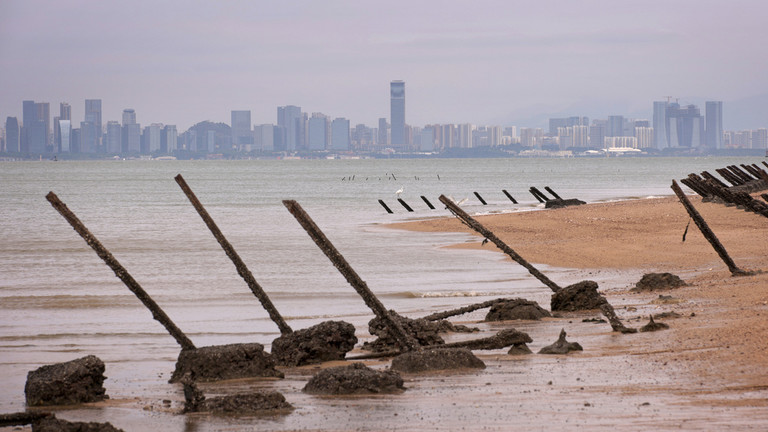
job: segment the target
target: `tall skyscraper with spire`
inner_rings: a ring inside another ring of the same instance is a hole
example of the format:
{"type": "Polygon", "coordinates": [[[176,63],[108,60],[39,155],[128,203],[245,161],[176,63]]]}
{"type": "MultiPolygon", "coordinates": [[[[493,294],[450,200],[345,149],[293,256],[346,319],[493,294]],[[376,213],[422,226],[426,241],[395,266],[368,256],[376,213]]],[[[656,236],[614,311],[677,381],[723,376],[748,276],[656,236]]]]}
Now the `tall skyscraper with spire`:
{"type": "Polygon", "coordinates": [[[405,150],[407,145],[406,138],[405,115],[405,85],[404,81],[397,80],[390,83],[391,109],[391,119],[390,142],[392,147],[397,150],[405,150]]]}

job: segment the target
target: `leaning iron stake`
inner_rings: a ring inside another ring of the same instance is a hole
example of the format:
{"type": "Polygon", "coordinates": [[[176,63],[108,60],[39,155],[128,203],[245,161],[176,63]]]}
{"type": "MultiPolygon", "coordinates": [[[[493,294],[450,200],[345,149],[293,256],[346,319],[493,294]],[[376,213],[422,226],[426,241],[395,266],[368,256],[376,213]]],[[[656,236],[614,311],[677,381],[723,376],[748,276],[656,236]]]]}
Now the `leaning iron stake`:
{"type": "Polygon", "coordinates": [[[673,180],[671,187],[690,216],[694,221],[704,236],[709,242],[727,266],[733,276],[739,276],[750,275],[752,273],[739,269],[729,255],[723,246],[709,227],[705,220],[693,206],[683,192],[675,180],[673,180]]]}
{"type": "Polygon", "coordinates": [[[366,304],[373,312],[392,332],[393,336],[403,351],[408,351],[420,349],[418,342],[402,328],[400,324],[392,317],[384,306],[370,290],[367,285],[359,276],[299,204],[293,200],[284,200],[283,203],[288,210],[296,219],[316,244],[364,300],[366,304]]]}
{"type": "Polygon", "coordinates": [[[150,311],[154,319],[160,322],[184,350],[197,349],[193,343],[172,321],[116,259],[83,224],[53,192],[49,192],[45,197],[52,205],[108,266],[113,270],[115,274],[136,296],[150,311]]]}
{"type": "Polygon", "coordinates": [[[216,239],[235,266],[238,273],[245,281],[250,289],[260,302],[267,312],[272,320],[278,327],[282,335],[290,334],[293,332],[291,328],[284,320],[263,289],[258,283],[250,271],[202,205],[180,174],[174,178],[181,188],[216,239]]]}
{"type": "Polygon", "coordinates": [[[510,247],[501,240],[492,232],[483,226],[444,195],[440,195],[439,200],[445,205],[461,220],[468,226],[482,235],[487,239],[492,242],[500,249],[518,263],[527,269],[529,273],[547,286],[554,292],[559,292],[562,288],[539,271],[518,254],[510,247]]]}

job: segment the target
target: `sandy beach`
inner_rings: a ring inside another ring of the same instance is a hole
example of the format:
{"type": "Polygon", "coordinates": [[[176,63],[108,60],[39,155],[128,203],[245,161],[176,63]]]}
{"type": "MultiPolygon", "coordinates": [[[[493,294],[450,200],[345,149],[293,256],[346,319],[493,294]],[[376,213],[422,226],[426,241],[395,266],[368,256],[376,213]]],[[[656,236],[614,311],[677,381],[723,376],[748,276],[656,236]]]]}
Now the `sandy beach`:
{"type": "MultiPolygon", "coordinates": [[[[285,380],[245,379],[202,385],[208,395],[260,389],[278,390],[297,408],[289,415],[264,418],[215,417],[204,415],[179,415],[184,400],[180,385],[167,385],[149,392],[132,382],[131,391],[107,386],[112,400],[57,412],[59,418],[81,421],[108,421],[126,430],[263,430],[510,430],[514,429],[539,430],[763,430],[768,423],[768,348],[764,342],[768,323],[768,273],[733,278],[693,223],[683,243],[682,238],[689,217],[675,197],[603,203],[552,210],[523,212],[477,217],[532,264],[573,269],[572,278],[596,280],[624,323],[636,328],[646,324],[650,314],[675,313],[675,318],[660,319],[671,327],[665,331],[624,335],[612,332],[609,325],[583,321],[598,316],[597,312],[569,314],[537,321],[483,323],[484,311],[460,317],[455,322],[479,327],[483,336],[511,327],[528,333],[535,341],[528,346],[535,352],[555,341],[561,328],[567,331],[569,340],[581,343],[585,351],[562,355],[507,355],[505,350],[476,352],[487,365],[486,370],[404,375],[407,389],[403,394],[357,397],[321,397],[304,394],[300,390],[319,366],[284,368],[285,380]],[[690,285],[672,290],[638,293],[629,291],[643,272],[672,272],[684,278],[690,285]],[[672,297],[660,301],[659,295],[672,297]]],[[[741,210],[691,199],[741,269],[768,270],[768,248],[765,218],[741,210]]],[[[469,232],[455,217],[391,225],[393,229],[450,232],[469,232]]],[[[492,243],[482,245],[480,238],[449,247],[496,250],[492,243]]],[[[389,360],[372,360],[365,363],[380,370],[389,367],[389,360]]],[[[447,341],[478,337],[478,333],[447,335],[447,341]]],[[[531,277],[531,285],[541,284],[531,277]]]]}
{"type": "MultiPolygon", "coordinates": [[[[686,279],[690,286],[659,293],[673,296],[677,313],[690,318],[669,321],[670,331],[654,333],[652,346],[632,343],[636,337],[627,336],[625,350],[649,362],[667,365],[673,362],[683,371],[674,387],[668,390],[673,394],[708,394],[707,400],[714,405],[768,406],[765,391],[768,387],[768,346],[765,342],[768,324],[768,273],[761,273],[751,276],[733,277],[713,249],[692,222],[685,241],[681,239],[690,218],[676,197],[592,204],[547,211],[484,216],[476,218],[530,262],[581,269],[587,279],[594,270],[636,270],[693,275],[686,279]]],[[[690,197],[694,204],[741,270],[768,270],[768,243],[765,235],[768,222],[764,217],[715,203],[702,203],[698,197],[690,197]]],[[[455,218],[400,224],[398,228],[425,231],[471,231],[455,218]]],[[[655,299],[628,292],[628,286],[624,289],[608,290],[607,296],[611,302],[619,303],[628,297],[639,303],[655,299]]],[[[461,248],[497,248],[489,242],[482,246],[480,237],[476,242],[454,245],[461,248]]],[[[636,312],[629,312],[625,309],[619,313],[623,318],[636,316],[636,312]]]]}

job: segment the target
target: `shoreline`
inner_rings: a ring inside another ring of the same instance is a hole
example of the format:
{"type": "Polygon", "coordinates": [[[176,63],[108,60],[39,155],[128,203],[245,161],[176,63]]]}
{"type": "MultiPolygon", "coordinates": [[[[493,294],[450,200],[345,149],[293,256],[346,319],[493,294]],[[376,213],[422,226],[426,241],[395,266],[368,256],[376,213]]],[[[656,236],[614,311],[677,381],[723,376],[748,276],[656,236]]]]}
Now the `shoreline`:
{"type": "MultiPolygon", "coordinates": [[[[689,218],[676,196],[597,203],[552,210],[476,216],[477,220],[531,263],[578,269],[587,278],[596,271],[618,271],[669,272],[682,275],[689,286],[651,293],[631,293],[628,288],[601,289],[623,319],[632,319],[633,307],[621,306],[629,298],[642,298],[652,304],[656,295],[669,295],[675,298],[674,310],[686,319],[669,321],[670,330],[656,333],[658,348],[648,353],[636,352],[632,354],[665,365],[675,362],[686,371],[685,378],[673,392],[700,396],[706,394],[715,406],[768,406],[765,371],[768,366],[768,349],[763,340],[768,331],[768,272],[768,244],[764,240],[768,221],[761,216],[716,203],[703,203],[699,197],[689,197],[740,269],[763,271],[751,276],[734,277],[692,222],[683,243],[682,236],[689,218]],[[696,390],[706,381],[716,383],[721,389],[696,390]]],[[[390,228],[429,232],[459,232],[472,234],[478,241],[453,244],[449,248],[494,250],[503,254],[491,243],[481,245],[481,237],[454,217],[393,224],[390,228]]]]}

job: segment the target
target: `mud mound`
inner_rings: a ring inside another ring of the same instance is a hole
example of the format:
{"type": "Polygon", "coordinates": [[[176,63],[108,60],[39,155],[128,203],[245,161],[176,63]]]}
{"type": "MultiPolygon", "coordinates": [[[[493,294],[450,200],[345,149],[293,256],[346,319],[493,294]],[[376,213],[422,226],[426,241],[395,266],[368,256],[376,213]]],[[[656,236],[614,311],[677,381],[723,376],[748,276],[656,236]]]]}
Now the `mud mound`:
{"type": "MultiPolygon", "coordinates": [[[[421,346],[440,345],[445,343],[443,339],[438,334],[441,330],[441,324],[437,321],[429,321],[425,319],[412,319],[401,316],[391,309],[389,312],[393,319],[400,323],[405,332],[409,334],[416,339],[421,346]]],[[[380,319],[374,318],[369,323],[369,333],[379,337],[371,343],[364,343],[362,349],[377,352],[384,352],[396,350],[400,348],[395,339],[380,319]]]]}
{"type": "Polygon", "coordinates": [[[331,368],[320,371],[306,384],[302,391],[311,394],[339,395],[362,394],[399,393],[405,390],[402,379],[399,374],[393,371],[377,371],[367,367],[362,363],[353,363],[349,365],[331,368]]]}
{"type": "Polygon", "coordinates": [[[566,339],[566,332],[561,328],[561,332],[557,341],[551,345],[543,347],[539,352],[539,354],[566,354],[572,351],[582,351],[583,349],[579,343],[573,342],[568,342],[566,339]]]}
{"type": "Polygon", "coordinates": [[[516,344],[511,347],[507,354],[510,355],[523,355],[532,354],[532,352],[528,346],[524,343],[519,343],[521,344],[516,344]]]}
{"type": "Polygon", "coordinates": [[[551,317],[551,314],[546,310],[540,307],[537,302],[518,298],[511,300],[494,304],[490,309],[486,316],[484,321],[488,322],[495,321],[518,320],[539,320],[543,317],[551,317]]]}
{"type": "Polygon", "coordinates": [[[184,412],[207,412],[217,414],[239,414],[250,415],[287,413],[293,410],[293,406],[287,402],[281,393],[274,391],[260,391],[249,393],[224,396],[220,397],[206,398],[187,373],[181,381],[184,386],[185,403],[184,412]]]}
{"type": "Polygon", "coordinates": [[[481,369],[485,369],[485,364],[468,349],[464,348],[449,348],[441,349],[433,348],[413,351],[399,355],[392,360],[391,368],[397,371],[409,373],[413,373],[439,370],[472,368],[481,369]]]}
{"type": "Polygon", "coordinates": [[[285,366],[297,366],[344,359],[347,352],[353,349],[358,340],[355,335],[355,327],[351,324],[341,321],[326,321],[308,328],[296,331],[290,334],[280,336],[272,342],[272,348],[271,353],[278,365],[285,366]]]}
{"type": "Polygon", "coordinates": [[[101,423],[91,422],[87,423],[81,422],[69,422],[65,420],[56,419],[55,417],[49,417],[32,423],[32,431],[35,432],[123,432],[123,430],[115,427],[109,423],[101,423]]]}
{"type": "Polygon", "coordinates": [[[654,320],[653,316],[650,316],[650,318],[649,323],[642,327],[639,331],[642,332],[650,332],[668,329],[669,327],[667,324],[663,323],[656,323],[654,320]]]}
{"type": "Polygon", "coordinates": [[[283,373],[276,370],[274,358],[268,353],[264,351],[263,345],[256,343],[247,343],[205,347],[189,350],[182,350],[177,360],[176,367],[169,382],[178,382],[185,374],[190,373],[199,381],[210,381],[251,377],[284,377],[283,373]]]}
{"type": "Polygon", "coordinates": [[[666,290],[688,285],[679,277],[670,273],[649,273],[642,276],[641,280],[637,282],[635,287],[630,290],[639,292],[646,291],[666,290]]]}
{"type": "Polygon", "coordinates": [[[98,357],[90,355],[72,361],[43,366],[28,373],[25,389],[26,400],[27,406],[62,405],[67,405],[100,401],[108,398],[103,387],[105,365],[98,357]]]}
{"type": "Polygon", "coordinates": [[[593,281],[585,280],[566,287],[557,292],[551,296],[551,311],[577,311],[599,309],[602,304],[607,301],[597,292],[598,284],[593,281]]]}

